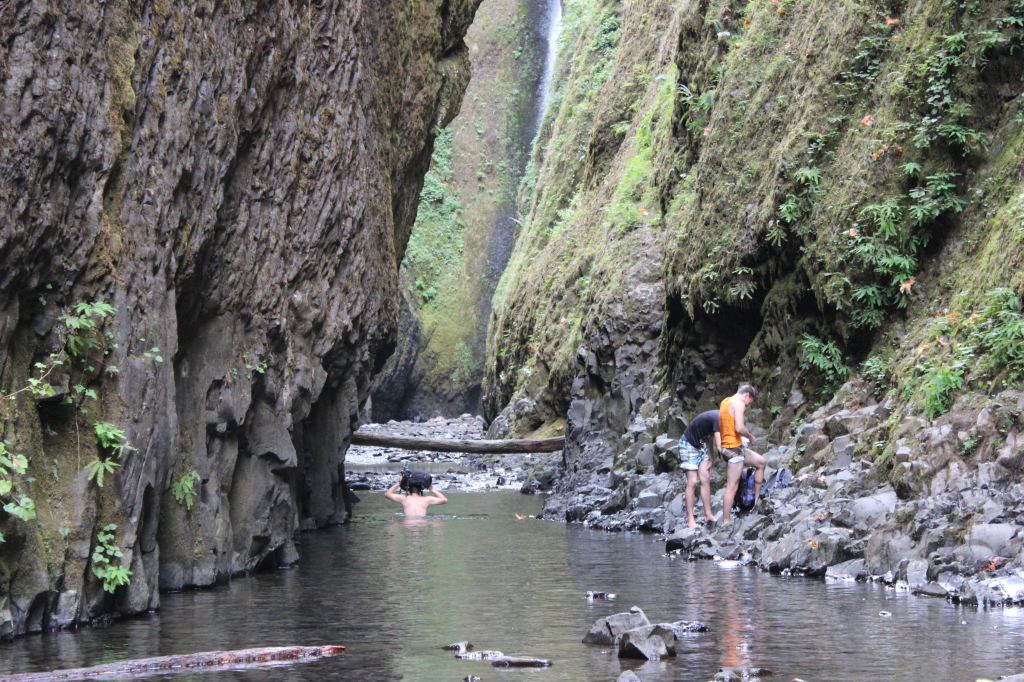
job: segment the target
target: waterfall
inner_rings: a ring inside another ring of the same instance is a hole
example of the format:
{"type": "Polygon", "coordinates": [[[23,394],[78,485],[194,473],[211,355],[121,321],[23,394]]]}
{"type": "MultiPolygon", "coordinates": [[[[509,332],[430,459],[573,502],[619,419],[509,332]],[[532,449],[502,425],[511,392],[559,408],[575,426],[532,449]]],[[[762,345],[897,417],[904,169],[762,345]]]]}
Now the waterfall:
{"type": "Polygon", "coordinates": [[[539,130],[550,101],[552,84],[557,54],[558,39],[561,28],[562,11],[561,0],[544,0],[547,4],[541,29],[544,33],[547,44],[543,74],[538,86],[537,95],[537,110],[536,125],[532,135],[536,136],[539,130]]]}

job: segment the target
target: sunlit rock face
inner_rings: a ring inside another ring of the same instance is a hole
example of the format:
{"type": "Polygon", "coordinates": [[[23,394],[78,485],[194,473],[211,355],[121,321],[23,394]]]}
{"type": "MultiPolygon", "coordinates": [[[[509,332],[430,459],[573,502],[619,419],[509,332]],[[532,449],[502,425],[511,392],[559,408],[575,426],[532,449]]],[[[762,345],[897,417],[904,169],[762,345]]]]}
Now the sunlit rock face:
{"type": "Polygon", "coordinates": [[[0,323],[0,379],[5,394],[19,389],[54,352],[65,362],[46,377],[59,395],[40,403],[27,391],[4,403],[3,437],[31,462],[18,488],[36,501],[38,518],[27,523],[0,512],[0,637],[86,622],[110,613],[132,613],[159,606],[159,590],[211,584],[237,572],[296,561],[295,530],[338,523],[347,515],[342,459],[372,372],[394,347],[398,276],[435,135],[457,112],[471,71],[463,39],[478,0],[405,0],[235,3],[109,1],[65,7],[53,2],[7,3],[0,10],[0,323]],[[104,301],[117,308],[91,336],[96,342],[83,357],[67,357],[65,313],[82,302],[104,301]],[[111,523],[132,582],[109,595],[93,572],[97,530],[111,523]],[[93,435],[97,420],[122,428],[129,446],[101,489],[85,467],[96,458],[118,458],[93,435]],[[171,494],[193,471],[192,496],[171,494]]]}

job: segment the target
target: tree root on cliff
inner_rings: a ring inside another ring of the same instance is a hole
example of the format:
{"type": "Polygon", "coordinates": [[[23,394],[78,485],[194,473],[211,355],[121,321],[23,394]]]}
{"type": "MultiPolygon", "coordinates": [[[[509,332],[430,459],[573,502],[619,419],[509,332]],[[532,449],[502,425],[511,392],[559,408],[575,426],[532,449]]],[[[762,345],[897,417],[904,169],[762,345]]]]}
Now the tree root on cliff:
{"type": "Polygon", "coordinates": [[[28,673],[9,676],[0,676],[0,682],[65,682],[73,680],[91,680],[130,676],[135,677],[182,672],[197,672],[196,668],[229,668],[252,667],[270,664],[277,664],[335,656],[345,651],[345,646],[327,645],[312,647],[298,646],[258,648],[228,651],[218,651],[156,657],[132,660],[89,667],[37,673],[28,673]]]}

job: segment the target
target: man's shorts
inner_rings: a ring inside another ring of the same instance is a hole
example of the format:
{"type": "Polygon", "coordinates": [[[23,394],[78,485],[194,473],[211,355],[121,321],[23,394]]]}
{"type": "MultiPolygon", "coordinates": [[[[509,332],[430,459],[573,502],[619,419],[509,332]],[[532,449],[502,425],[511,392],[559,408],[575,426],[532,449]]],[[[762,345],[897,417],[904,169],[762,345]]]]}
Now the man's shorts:
{"type": "Polygon", "coordinates": [[[741,446],[737,448],[722,448],[721,453],[727,460],[729,464],[739,463],[743,463],[745,459],[745,446],[741,446]]]}
{"type": "Polygon", "coordinates": [[[698,449],[693,447],[685,438],[681,438],[679,444],[680,468],[686,470],[691,470],[696,471],[701,463],[709,457],[704,447],[698,449]]]}

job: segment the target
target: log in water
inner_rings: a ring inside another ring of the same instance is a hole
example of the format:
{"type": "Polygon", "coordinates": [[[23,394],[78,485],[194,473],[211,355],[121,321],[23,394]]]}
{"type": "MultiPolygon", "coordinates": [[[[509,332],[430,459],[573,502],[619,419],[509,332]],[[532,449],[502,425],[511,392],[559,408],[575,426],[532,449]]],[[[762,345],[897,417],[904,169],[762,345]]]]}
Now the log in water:
{"type": "Polygon", "coordinates": [[[147,676],[155,673],[194,672],[196,668],[210,669],[243,665],[307,660],[338,655],[346,650],[344,646],[330,645],[312,647],[298,646],[258,648],[229,651],[218,651],[156,657],[132,660],[89,667],[37,673],[31,673],[0,677],[0,682],[63,682],[118,677],[147,676]]]}
{"type": "Polygon", "coordinates": [[[564,445],[564,437],[541,439],[475,440],[463,440],[402,436],[373,433],[364,433],[358,431],[352,434],[352,445],[381,447],[438,452],[451,452],[477,454],[502,454],[548,452],[560,451],[564,445]]]}

